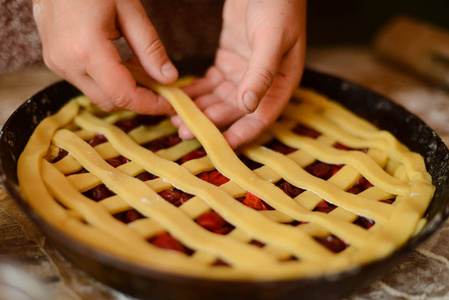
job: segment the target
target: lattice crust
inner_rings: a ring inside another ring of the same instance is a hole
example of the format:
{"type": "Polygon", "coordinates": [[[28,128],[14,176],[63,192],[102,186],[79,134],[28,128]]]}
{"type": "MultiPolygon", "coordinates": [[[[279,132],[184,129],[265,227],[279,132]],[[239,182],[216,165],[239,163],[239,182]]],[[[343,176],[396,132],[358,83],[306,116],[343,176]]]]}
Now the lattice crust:
{"type": "Polygon", "coordinates": [[[228,146],[220,133],[195,106],[192,101],[177,88],[155,85],[151,87],[168,99],[198,138],[181,142],[169,120],[156,117],[142,117],[129,112],[102,113],[83,96],[72,100],[57,113],[41,122],[20,158],[18,166],[18,177],[25,196],[36,211],[57,228],[89,245],[138,264],[173,273],[214,278],[263,280],[321,275],[354,267],[388,255],[413,235],[425,221],[422,216],[432,197],[434,189],[421,156],[411,152],[388,132],[382,131],[338,105],[313,91],[298,89],[279,121],[256,141],[236,154],[228,146]]]}

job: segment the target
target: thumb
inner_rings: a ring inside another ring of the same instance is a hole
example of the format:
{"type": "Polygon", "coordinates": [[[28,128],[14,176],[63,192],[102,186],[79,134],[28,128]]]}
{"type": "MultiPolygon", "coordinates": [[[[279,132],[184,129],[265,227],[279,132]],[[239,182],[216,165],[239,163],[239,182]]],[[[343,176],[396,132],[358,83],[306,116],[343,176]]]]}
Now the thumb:
{"type": "Polygon", "coordinates": [[[127,1],[123,1],[118,4],[118,19],[122,33],[143,67],[148,74],[157,81],[164,84],[170,84],[177,80],[178,76],[178,72],[167,55],[166,50],[155,29],[148,17],[140,1],[136,0],[127,1]]]}

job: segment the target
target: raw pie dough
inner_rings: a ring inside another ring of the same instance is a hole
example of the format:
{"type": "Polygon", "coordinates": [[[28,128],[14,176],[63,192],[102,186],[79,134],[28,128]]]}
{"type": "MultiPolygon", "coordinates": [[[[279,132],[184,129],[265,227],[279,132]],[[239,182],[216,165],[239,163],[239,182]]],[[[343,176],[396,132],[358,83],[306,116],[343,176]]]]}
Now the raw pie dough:
{"type": "Polygon", "coordinates": [[[433,195],[434,188],[421,156],[410,151],[388,132],[379,130],[371,124],[314,91],[298,88],[280,120],[255,142],[240,151],[239,155],[261,164],[259,168],[250,170],[228,145],[220,133],[179,88],[163,86],[153,83],[151,87],[169,101],[198,139],[183,141],[170,148],[153,152],[140,145],[163,136],[174,134],[176,130],[167,119],[153,126],[140,126],[127,133],[113,125],[117,120],[133,118],[135,114],[130,112],[102,113],[84,95],[73,99],[56,114],[45,119],[36,128],[18,162],[18,178],[25,197],[33,209],[48,222],[63,232],[93,247],[140,265],[166,272],[198,277],[239,280],[268,280],[319,276],[353,268],[389,255],[417,232],[425,222],[423,215],[433,195]],[[194,220],[209,210],[217,212],[234,227],[228,234],[216,234],[201,227],[194,220]],[[156,247],[148,240],[165,230],[191,250],[188,254],[156,247]],[[343,166],[328,180],[319,179],[304,170],[316,161],[343,166]],[[177,208],[157,193],[174,187],[194,196],[177,208]],[[82,194],[103,182],[115,195],[97,202],[82,194]],[[215,169],[228,178],[229,182],[216,186],[195,176],[201,172],[215,169]],[[274,209],[256,210],[235,199],[246,195],[248,190],[274,209]],[[335,236],[347,245],[343,251],[333,252],[317,240],[335,236]],[[281,179],[305,191],[292,199],[274,184],[281,179]],[[115,218],[115,214],[126,211],[133,208],[145,217],[126,224],[115,218]],[[274,138],[296,151],[285,155],[264,146],[274,138]],[[175,161],[202,146],[208,155],[179,165],[175,161]],[[316,138],[295,134],[292,130],[298,123],[318,131],[321,135],[316,138]],[[374,185],[358,194],[346,192],[363,177],[374,185]],[[313,210],[324,199],[335,207],[329,214],[313,210]],[[87,142],[97,133],[107,136],[107,142],[92,147],[87,142]],[[121,155],[131,161],[115,168],[105,161],[121,155]],[[157,175],[156,179],[142,181],[133,177],[144,171],[157,175]],[[51,162],[60,147],[70,154],[57,162],[51,162]],[[367,229],[353,223],[361,217],[375,225],[367,229]],[[333,147],[337,142],[355,150],[344,150],[333,147]]]}

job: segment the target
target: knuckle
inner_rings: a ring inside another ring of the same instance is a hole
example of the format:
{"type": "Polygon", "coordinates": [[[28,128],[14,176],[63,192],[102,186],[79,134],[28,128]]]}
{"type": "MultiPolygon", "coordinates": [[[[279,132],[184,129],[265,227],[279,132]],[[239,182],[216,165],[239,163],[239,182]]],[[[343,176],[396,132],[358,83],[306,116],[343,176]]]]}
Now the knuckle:
{"type": "Polygon", "coordinates": [[[78,61],[80,61],[84,63],[88,62],[90,56],[89,52],[90,52],[87,47],[82,44],[84,43],[73,43],[68,47],[70,51],[71,54],[72,55],[68,54],[78,61]]]}
{"type": "Polygon", "coordinates": [[[157,56],[161,55],[161,51],[165,50],[164,49],[164,46],[162,42],[159,38],[157,38],[152,41],[145,47],[143,52],[144,56],[149,57],[157,56]]]}
{"type": "Polygon", "coordinates": [[[73,42],[74,43],[64,44],[62,41],[61,44],[53,45],[48,45],[43,48],[43,61],[48,67],[54,71],[65,74],[69,70],[74,68],[73,62],[79,62],[76,64],[82,65],[86,65],[89,60],[89,53],[88,48],[83,46],[79,43],[73,42]]]}
{"type": "Polygon", "coordinates": [[[111,112],[117,110],[117,108],[113,103],[105,102],[96,102],[97,106],[102,110],[106,112],[111,112]]]}
{"type": "Polygon", "coordinates": [[[275,76],[271,71],[264,69],[260,69],[255,72],[256,79],[265,86],[266,86],[267,90],[272,84],[275,76]]]}
{"type": "Polygon", "coordinates": [[[111,99],[111,101],[114,106],[115,107],[121,109],[127,108],[130,106],[131,102],[131,98],[125,95],[121,94],[121,95],[112,96],[111,99]]]}
{"type": "Polygon", "coordinates": [[[43,60],[46,65],[51,69],[61,69],[61,68],[63,64],[59,54],[59,50],[55,47],[45,46],[44,44],[43,51],[43,60]]]}

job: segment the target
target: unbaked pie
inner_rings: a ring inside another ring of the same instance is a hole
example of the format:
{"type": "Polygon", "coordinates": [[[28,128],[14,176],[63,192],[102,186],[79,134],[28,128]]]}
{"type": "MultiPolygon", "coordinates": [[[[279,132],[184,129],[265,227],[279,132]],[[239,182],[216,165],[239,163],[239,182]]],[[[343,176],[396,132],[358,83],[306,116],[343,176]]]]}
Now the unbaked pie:
{"type": "Polygon", "coordinates": [[[182,141],[169,120],[162,117],[138,115],[127,111],[107,113],[101,111],[83,96],[71,100],[57,113],[43,120],[36,128],[18,162],[18,179],[24,195],[34,211],[60,231],[92,247],[134,263],[165,272],[196,277],[239,280],[269,280],[317,276],[349,269],[386,257],[420,230],[425,222],[423,215],[433,195],[434,188],[421,156],[410,151],[390,133],[381,130],[322,95],[310,90],[298,89],[279,120],[253,143],[236,153],[228,146],[222,135],[179,88],[153,84],[152,88],[168,99],[198,139],[182,141]]]}

